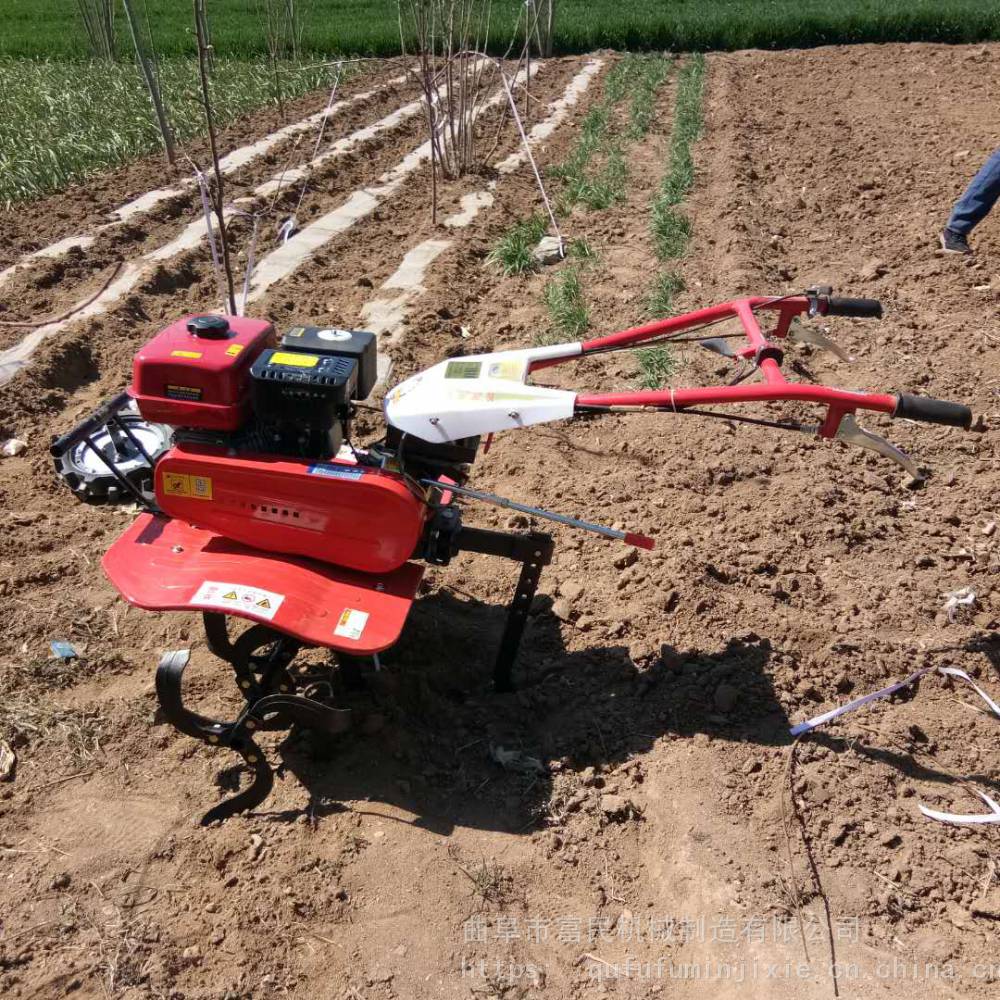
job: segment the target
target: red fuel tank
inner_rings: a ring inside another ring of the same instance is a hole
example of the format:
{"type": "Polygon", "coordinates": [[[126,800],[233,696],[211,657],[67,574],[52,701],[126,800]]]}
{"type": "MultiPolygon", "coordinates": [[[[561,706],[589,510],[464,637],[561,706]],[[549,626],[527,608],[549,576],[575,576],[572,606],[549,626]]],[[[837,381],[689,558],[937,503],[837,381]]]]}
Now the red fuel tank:
{"type": "Polygon", "coordinates": [[[299,555],[364,572],[384,573],[393,571],[411,558],[421,537],[429,511],[398,474],[339,461],[309,461],[265,455],[232,455],[222,448],[187,444],[174,447],[157,463],[155,471],[155,499],[166,514],[259,549],[299,555]]]}
{"type": "Polygon", "coordinates": [[[144,419],[176,426],[227,431],[237,430],[250,415],[249,369],[263,349],[274,344],[274,329],[270,322],[235,316],[214,315],[187,316],[163,330],[140,350],[134,359],[131,392],[144,419]]]}

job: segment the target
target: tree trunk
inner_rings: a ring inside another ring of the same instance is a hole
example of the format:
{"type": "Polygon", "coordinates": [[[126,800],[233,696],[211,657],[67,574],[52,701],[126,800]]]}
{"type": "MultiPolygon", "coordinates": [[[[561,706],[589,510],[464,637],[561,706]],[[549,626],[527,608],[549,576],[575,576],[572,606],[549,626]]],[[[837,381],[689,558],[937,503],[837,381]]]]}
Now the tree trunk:
{"type": "Polygon", "coordinates": [[[173,135],[165,111],[158,83],[147,55],[143,50],[137,23],[131,0],[122,0],[137,56],[151,99],[157,119],[169,165],[174,166],[176,158],[173,135]]]}

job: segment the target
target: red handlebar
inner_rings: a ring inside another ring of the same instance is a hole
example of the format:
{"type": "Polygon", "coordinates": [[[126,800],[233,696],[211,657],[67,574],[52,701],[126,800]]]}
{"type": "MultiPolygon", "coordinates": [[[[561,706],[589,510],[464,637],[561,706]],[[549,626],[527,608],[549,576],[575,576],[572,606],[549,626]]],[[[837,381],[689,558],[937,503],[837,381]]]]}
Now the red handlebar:
{"type": "MultiPolygon", "coordinates": [[[[787,336],[792,319],[804,313],[878,318],[882,307],[876,300],[833,298],[827,289],[814,289],[805,294],[773,298],[759,296],[737,299],[693,312],[628,329],[582,343],[578,357],[637,346],[651,340],[664,341],[688,331],[732,319],[740,319],[747,344],[733,351],[734,358],[754,361],[764,381],[748,384],[577,395],[576,405],[580,408],[653,407],[676,411],[697,406],[770,401],[807,402],[827,406],[827,414],[817,430],[822,437],[835,437],[843,416],[860,409],[919,419],[931,418],[917,415],[918,407],[900,404],[901,397],[892,394],[872,393],[790,382],[781,371],[782,350],[760,330],[757,314],[766,311],[778,314],[771,337],[780,340],[787,336]]],[[[565,357],[534,361],[532,372],[572,359],[565,357]]],[[[965,427],[971,420],[971,412],[957,404],[944,404],[961,410],[965,427]]],[[[948,411],[949,422],[959,424],[958,416],[948,411]]]]}

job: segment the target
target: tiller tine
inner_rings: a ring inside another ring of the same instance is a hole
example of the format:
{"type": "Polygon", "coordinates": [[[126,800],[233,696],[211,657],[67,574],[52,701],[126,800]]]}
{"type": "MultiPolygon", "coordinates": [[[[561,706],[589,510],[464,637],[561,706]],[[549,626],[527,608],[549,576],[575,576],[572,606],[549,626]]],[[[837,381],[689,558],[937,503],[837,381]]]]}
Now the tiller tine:
{"type": "Polygon", "coordinates": [[[853,414],[844,414],[841,419],[836,435],[837,440],[873,451],[894,462],[907,471],[914,480],[922,480],[924,477],[913,459],[882,436],[861,428],[853,414]]]}
{"type": "Polygon", "coordinates": [[[851,362],[856,360],[822,331],[812,326],[805,326],[796,318],[791,321],[787,337],[789,341],[801,344],[807,344],[829,352],[833,354],[842,361],[851,362]]]}
{"type": "MultiPolygon", "coordinates": [[[[250,655],[271,630],[254,626],[233,643],[229,643],[224,624],[217,620],[223,616],[205,615],[211,646],[217,654],[224,653],[236,672],[241,691],[247,699],[247,706],[235,722],[227,723],[207,718],[185,707],[182,694],[182,677],[189,660],[189,650],[169,651],[161,659],[156,672],[156,690],[164,719],[183,733],[213,746],[227,747],[241,756],[253,774],[253,781],[246,789],[209,810],[201,820],[203,826],[255,808],[267,799],[273,789],[274,773],[264,753],[254,740],[254,733],[262,730],[285,729],[295,724],[326,735],[340,734],[350,729],[352,713],[348,710],[336,709],[304,696],[281,691],[261,695],[261,680],[253,673],[259,659],[250,655]]],[[[286,669],[289,659],[279,643],[273,654],[272,677],[264,683],[292,691],[294,682],[286,669]]]]}
{"type": "Polygon", "coordinates": [[[699,341],[701,347],[719,355],[729,358],[735,358],[739,355],[729,342],[723,338],[711,338],[699,341]]]}

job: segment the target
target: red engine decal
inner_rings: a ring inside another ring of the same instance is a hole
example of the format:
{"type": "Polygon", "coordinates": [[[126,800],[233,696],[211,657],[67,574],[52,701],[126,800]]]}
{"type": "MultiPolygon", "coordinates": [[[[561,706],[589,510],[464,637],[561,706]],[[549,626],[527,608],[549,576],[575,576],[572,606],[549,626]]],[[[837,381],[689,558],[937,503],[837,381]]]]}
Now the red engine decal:
{"type": "Polygon", "coordinates": [[[341,462],[306,461],[272,456],[252,455],[232,456],[220,448],[186,445],[173,448],[157,463],[155,479],[156,500],[166,514],[260,549],[300,555],[373,574],[390,572],[411,558],[422,534],[428,510],[397,474],[341,462]]]}

